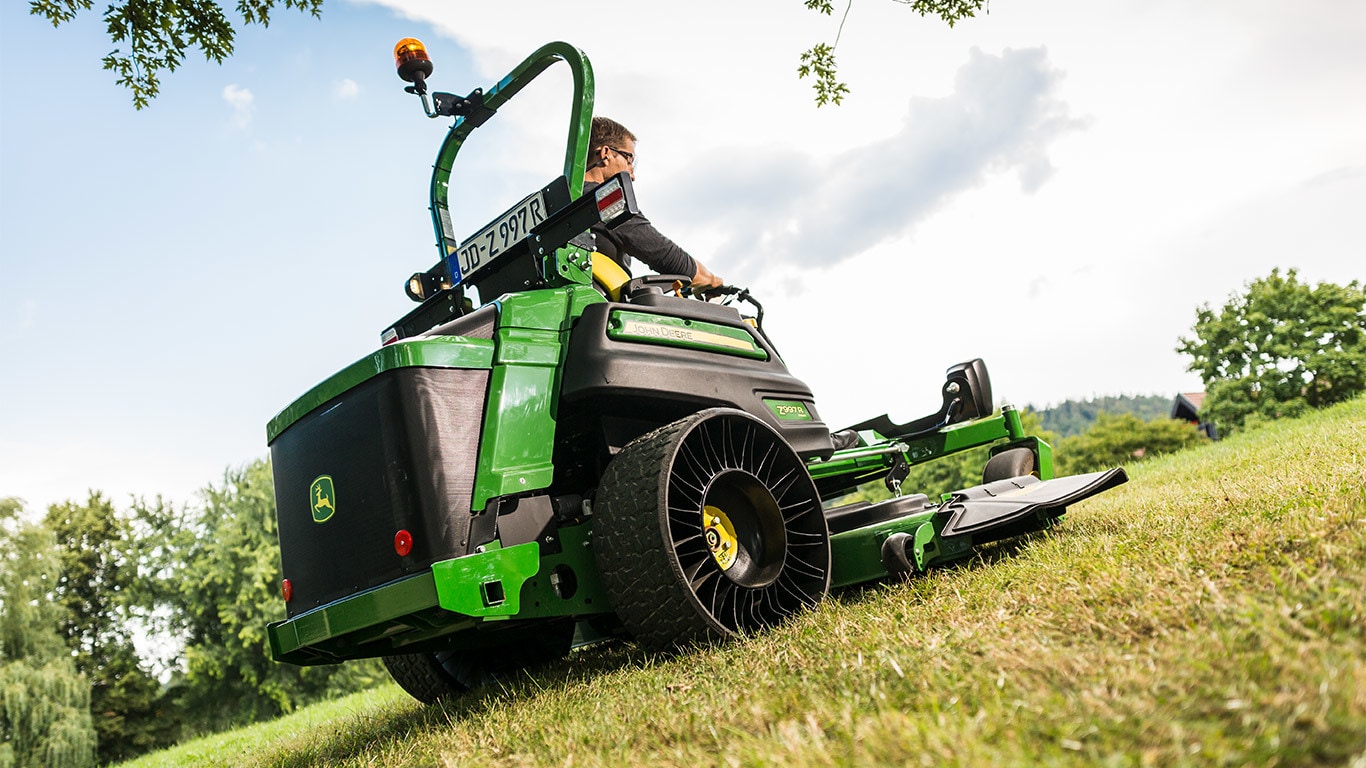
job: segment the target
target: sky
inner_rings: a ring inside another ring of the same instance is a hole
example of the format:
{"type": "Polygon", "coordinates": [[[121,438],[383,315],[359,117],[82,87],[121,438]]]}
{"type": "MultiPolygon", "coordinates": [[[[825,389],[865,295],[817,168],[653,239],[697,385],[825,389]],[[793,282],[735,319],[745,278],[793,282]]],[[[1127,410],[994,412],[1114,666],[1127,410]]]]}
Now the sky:
{"type": "MultiPolygon", "coordinates": [[[[945,368],[976,356],[987,360],[997,400],[1026,406],[1115,394],[1174,394],[1203,388],[1175,349],[1203,304],[1220,306],[1253,279],[1293,267],[1308,283],[1366,279],[1366,5],[1348,0],[1210,2],[1001,0],[952,29],[890,0],[863,0],[823,17],[794,0],[611,5],[523,0],[327,0],[321,20],[278,9],[269,28],[240,28],[234,56],[220,66],[194,58],[162,78],[162,95],[140,112],[99,61],[112,47],[96,14],[55,29],[14,2],[0,8],[0,496],[19,496],[32,511],[97,490],[121,505],[138,496],[188,504],[227,470],[266,456],[265,423],[310,387],[375,348],[382,330],[411,308],[402,282],[437,261],[427,202],[430,167],[449,120],[428,120],[393,72],[392,45],[403,36],[422,38],[434,59],[433,88],[460,93],[489,86],[543,43],[562,39],[584,50],[594,66],[598,113],[615,117],[638,135],[637,195],[645,214],[672,238],[732,284],[747,286],[764,303],[766,327],[792,371],[813,387],[820,412],[834,428],[885,412],[902,421],[935,410],[945,368]],[[810,83],[795,76],[801,51],[835,39],[840,76],[852,89],[842,106],[815,107],[810,83]]],[[[557,64],[474,134],[455,167],[457,227],[471,231],[561,170],[569,97],[568,68],[557,64]]]]}

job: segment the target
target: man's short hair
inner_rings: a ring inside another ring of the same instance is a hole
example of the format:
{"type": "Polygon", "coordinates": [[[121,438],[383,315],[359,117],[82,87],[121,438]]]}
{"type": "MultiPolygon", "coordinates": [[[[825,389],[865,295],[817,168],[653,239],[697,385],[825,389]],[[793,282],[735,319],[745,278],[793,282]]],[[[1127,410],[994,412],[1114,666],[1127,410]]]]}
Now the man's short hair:
{"type": "Polygon", "coordinates": [[[636,141],[635,135],[619,123],[607,117],[595,116],[592,120],[589,146],[588,150],[590,153],[601,147],[618,148],[625,140],[636,141]]]}

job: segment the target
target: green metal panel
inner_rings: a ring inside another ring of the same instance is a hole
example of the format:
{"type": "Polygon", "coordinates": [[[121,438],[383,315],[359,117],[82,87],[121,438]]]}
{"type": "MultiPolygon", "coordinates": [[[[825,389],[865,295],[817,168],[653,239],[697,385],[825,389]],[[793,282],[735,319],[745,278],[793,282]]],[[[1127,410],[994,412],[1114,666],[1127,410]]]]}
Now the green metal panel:
{"type": "Polygon", "coordinates": [[[431,569],[440,606],[444,609],[469,616],[485,618],[505,618],[519,614],[523,582],[538,572],[540,563],[538,542],[530,542],[502,549],[496,543],[488,544],[485,551],[433,564],[431,569]]]}
{"type": "Polygon", "coordinates": [[[491,376],[489,397],[479,455],[472,505],[475,510],[483,510],[490,498],[546,488],[551,484],[554,472],[552,460],[555,426],[553,403],[558,372],[554,365],[526,364],[496,365],[491,376]]]}
{"type": "Polygon", "coordinates": [[[439,603],[432,573],[422,573],[320,607],[289,620],[268,624],[267,632],[274,660],[298,664],[327,663],[331,654],[344,654],[345,644],[337,643],[338,638],[385,624],[431,608],[439,603]],[[312,650],[316,646],[322,649],[323,654],[312,650]]]}
{"type": "Polygon", "coordinates": [[[832,572],[830,585],[832,589],[886,577],[888,573],[881,559],[881,547],[883,540],[895,533],[912,533],[922,524],[931,520],[937,510],[931,509],[894,520],[874,524],[830,536],[832,572]]]}
{"type": "Polygon", "coordinates": [[[267,425],[267,440],[268,444],[292,424],[314,409],[371,378],[389,370],[406,367],[471,368],[488,369],[493,363],[494,344],[491,340],[463,338],[454,335],[405,340],[383,347],[345,368],[311,389],[274,417],[267,425]]]}
{"type": "Polygon", "coordinates": [[[591,547],[591,524],[585,524],[559,529],[561,552],[554,554],[542,554],[539,572],[523,584],[519,618],[530,618],[564,616],[579,616],[611,612],[612,608],[605,592],[591,547]],[[555,583],[558,579],[561,586],[557,588],[555,583]]]}
{"type": "Polygon", "coordinates": [[[1039,478],[1045,480],[1052,479],[1055,475],[1055,470],[1052,447],[1046,442],[1036,437],[1031,439],[1034,441],[1036,451],[1038,458],[1038,465],[1037,469],[1039,478]]]}
{"type": "Polygon", "coordinates": [[[806,467],[815,479],[851,474],[861,474],[891,466],[891,453],[876,453],[876,449],[900,444],[906,446],[904,451],[907,462],[912,465],[970,448],[986,445],[1009,436],[1004,415],[997,415],[992,417],[950,426],[917,440],[885,441],[837,452],[827,460],[810,462],[806,467]]]}
{"type": "Polygon", "coordinates": [[[1012,439],[1019,439],[1026,437],[1019,412],[1013,406],[1004,406],[1001,413],[1005,420],[1007,432],[1012,439]]]}
{"type": "Polygon", "coordinates": [[[914,464],[970,448],[986,445],[1009,436],[1006,419],[1002,414],[989,418],[947,426],[937,432],[923,438],[904,441],[908,444],[907,458],[910,463],[914,464]]]}
{"type": "Polygon", "coordinates": [[[696,320],[618,309],[610,314],[607,329],[608,337],[615,340],[665,345],[764,360],[769,356],[746,330],[696,320]]]}
{"type": "Polygon", "coordinates": [[[591,261],[592,257],[590,251],[571,245],[559,249],[549,258],[544,258],[543,265],[544,277],[551,286],[578,284],[587,286],[592,284],[591,261]]]}
{"type": "MultiPolygon", "coordinates": [[[[899,519],[875,524],[831,536],[832,572],[831,589],[883,578],[889,575],[881,554],[884,541],[893,534],[904,533],[912,537],[911,553],[916,570],[923,572],[934,566],[971,556],[975,550],[973,537],[968,535],[944,538],[940,535],[949,518],[938,514],[937,507],[899,519]]],[[[1053,524],[1053,519],[1038,519],[1020,524],[1013,535],[1044,529],[1053,524]]]]}
{"type": "MultiPolygon", "coordinates": [[[[571,199],[579,197],[582,193],[594,99],[594,79],[590,61],[580,50],[564,42],[552,42],[534,52],[484,94],[484,105],[490,109],[498,109],[544,70],[556,61],[565,61],[571,68],[573,80],[573,99],[571,103],[571,115],[564,162],[564,176],[568,179],[571,199]]],[[[464,141],[474,127],[463,117],[457,119],[449,130],[437,156],[431,181],[430,205],[440,258],[444,261],[459,244],[459,235],[453,230],[449,210],[449,183],[455,159],[464,141]]]]}
{"type": "Polygon", "coordinates": [[[569,320],[568,311],[574,300],[575,291],[571,288],[539,290],[504,295],[497,300],[500,328],[520,328],[558,331],[566,327],[569,320]]]}
{"type": "Polygon", "coordinates": [[[559,530],[561,552],[545,555],[536,541],[504,548],[492,543],[482,552],[433,564],[432,569],[441,607],[458,613],[493,620],[511,617],[521,619],[585,615],[610,612],[611,608],[599,576],[591,547],[591,525],[586,523],[559,530]],[[489,584],[497,584],[492,596],[501,600],[491,599],[489,584]]]}
{"type": "Polygon", "coordinates": [[[494,336],[498,350],[491,377],[472,503],[473,510],[483,510],[490,498],[548,488],[554,478],[552,458],[556,423],[555,410],[568,334],[573,319],[588,305],[603,300],[595,291],[583,285],[506,295],[499,300],[499,327],[494,336]]]}
{"type": "Polygon", "coordinates": [[[877,449],[895,445],[899,442],[905,446],[905,457],[909,465],[916,465],[967,449],[988,445],[1007,439],[1011,441],[992,447],[992,455],[1016,446],[1031,448],[1038,456],[1037,470],[1041,479],[1049,479],[1055,476],[1051,445],[1034,436],[1025,435],[1017,413],[1012,409],[1007,409],[995,416],[945,427],[925,437],[909,440],[890,440],[837,452],[825,461],[814,460],[806,466],[814,479],[854,474],[864,474],[891,466],[892,452],[877,453],[877,449]]]}
{"type": "MultiPolygon", "coordinates": [[[[569,302],[567,314],[569,324],[581,316],[585,308],[591,305],[606,302],[605,298],[594,288],[585,286],[572,286],[566,290],[569,302]]],[[[566,332],[570,329],[567,323],[564,328],[566,332]]]]}
{"type": "Polygon", "coordinates": [[[497,333],[497,349],[494,362],[496,366],[519,365],[531,365],[552,366],[557,364],[559,359],[559,332],[555,330],[546,330],[509,327],[500,329],[497,333]]]}
{"type": "Polygon", "coordinates": [[[503,548],[495,544],[480,553],[435,563],[430,570],[326,605],[289,620],[272,623],[267,629],[272,655],[277,661],[306,665],[380,655],[393,644],[407,646],[432,638],[445,637],[474,628],[480,621],[586,615],[611,612],[611,606],[603,589],[591,549],[591,525],[586,523],[559,530],[561,551],[543,555],[535,542],[503,548]],[[505,600],[491,606],[484,584],[497,583],[505,600]],[[574,582],[572,591],[563,585],[568,578],[574,582]]]}

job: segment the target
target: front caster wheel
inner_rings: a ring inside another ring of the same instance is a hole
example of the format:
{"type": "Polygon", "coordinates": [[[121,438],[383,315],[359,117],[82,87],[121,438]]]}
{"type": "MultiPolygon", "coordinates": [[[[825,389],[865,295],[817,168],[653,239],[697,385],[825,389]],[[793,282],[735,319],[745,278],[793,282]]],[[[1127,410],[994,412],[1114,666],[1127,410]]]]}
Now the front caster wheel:
{"type": "Polygon", "coordinates": [[[992,457],[988,462],[983,471],[983,485],[1000,480],[1033,474],[1037,475],[1036,461],[1034,452],[1027,448],[1020,447],[1006,450],[992,457]]]}
{"type": "Polygon", "coordinates": [[[830,551],[828,533],[815,485],[797,454],[775,430],[743,411],[712,408],[640,437],[615,456],[602,477],[594,512],[593,537],[596,561],[613,608],[637,641],[648,650],[657,651],[727,638],[764,628],[822,600],[830,581],[830,551]]]}

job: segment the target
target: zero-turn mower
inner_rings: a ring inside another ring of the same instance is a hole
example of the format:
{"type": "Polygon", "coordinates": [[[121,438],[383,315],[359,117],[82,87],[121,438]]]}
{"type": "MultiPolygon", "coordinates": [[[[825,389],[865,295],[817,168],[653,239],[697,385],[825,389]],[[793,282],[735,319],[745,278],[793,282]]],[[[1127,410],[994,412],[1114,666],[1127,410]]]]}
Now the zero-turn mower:
{"type": "Polygon", "coordinates": [[[492,676],[561,657],[577,646],[621,636],[657,652],[761,630],[820,602],[830,589],[911,573],[970,556],[981,544],[1049,528],[1072,503],[1126,481],[1123,469],[1055,479],[1050,445],[1026,433],[1014,408],[995,408],[985,365],[977,359],[948,368],[938,412],[900,425],[883,415],[834,432],[823,422],[808,386],[790,372],[763,328],[761,306],[747,290],[727,288],[719,302],[683,297],[678,276],[629,277],[594,249],[591,227],[616,225],[639,212],[628,173],[583,192],[594,92],[592,69],[583,53],[564,42],[544,45],[492,87],[462,96],[427,91],[431,63],[420,43],[407,38],[395,49],[397,68],[430,117],[454,118],[436,159],[429,198],[440,260],[405,284],[417,307],[383,331],[378,349],[314,387],[272,419],[267,427],[274,472],[287,618],[267,629],[274,659],[304,666],[380,656],[399,685],[427,702],[480,685],[492,676]],[[454,231],[448,205],[452,164],[467,136],[546,68],[559,60],[573,71],[573,97],[562,173],[465,238],[454,231]],[[991,446],[981,485],[929,495],[901,487],[910,467],[978,446],[991,446]],[[882,480],[893,495],[884,502],[837,503],[860,485],[882,480]]]}

